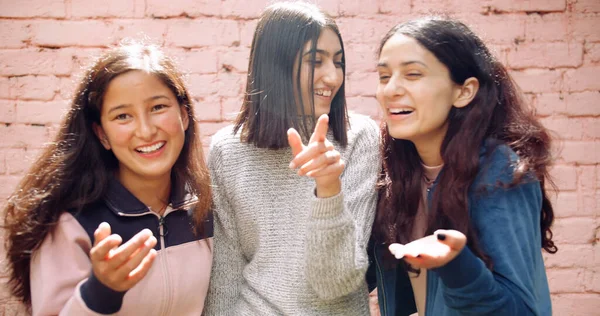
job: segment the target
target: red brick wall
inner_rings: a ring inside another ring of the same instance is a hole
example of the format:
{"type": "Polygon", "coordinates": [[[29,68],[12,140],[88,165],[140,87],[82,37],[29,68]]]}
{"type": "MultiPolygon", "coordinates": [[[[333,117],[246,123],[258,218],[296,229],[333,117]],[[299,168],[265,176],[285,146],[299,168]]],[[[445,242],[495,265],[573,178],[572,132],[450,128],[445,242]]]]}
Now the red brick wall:
{"type": "MultiPolygon", "coordinates": [[[[600,307],[600,189],[600,0],[591,0],[328,0],[316,2],[336,17],[344,37],[347,55],[347,94],[350,108],[377,118],[380,114],[373,94],[377,84],[374,52],[382,35],[394,24],[436,10],[459,18],[473,26],[509,68],[547,127],[556,132],[558,160],[553,172],[560,191],[554,196],[557,218],[554,231],[560,252],[556,255],[546,257],[555,315],[597,315],[600,307]]],[[[0,0],[0,206],[5,204],[6,199],[35,156],[55,131],[63,111],[67,106],[82,66],[87,65],[92,56],[125,37],[146,34],[179,60],[182,69],[189,74],[188,81],[197,104],[197,113],[206,146],[210,136],[227,122],[239,107],[245,79],[249,47],[258,14],[269,0],[106,0],[101,3],[87,0],[0,0]]],[[[15,314],[20,307],[0,289],[0,313],[15,314]]]]}

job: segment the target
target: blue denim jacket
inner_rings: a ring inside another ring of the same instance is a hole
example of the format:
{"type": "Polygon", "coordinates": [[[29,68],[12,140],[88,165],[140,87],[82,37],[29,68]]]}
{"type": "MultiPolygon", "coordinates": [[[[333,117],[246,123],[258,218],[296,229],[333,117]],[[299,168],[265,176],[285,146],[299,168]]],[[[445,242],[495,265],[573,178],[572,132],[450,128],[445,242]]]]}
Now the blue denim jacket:
{"type": "MultiPolygon", "coordinates": [[[[531,177],[518,185],[507,188],[501,187],[498,183],[511,184],[517,156],[508,146],[500,145],[493,147],[487,146],[481,151],[480,170],[469,192],[469,216],[478,234],[480,247],[493,261],[493,271],[488,270],[483,262],[466,246],[457,257],[443,267],[427,271],[426,315],[552,315],[550,296],[544,264],[541,252],[541,235],[540,222],[542,199],[540,182],[531,177]]],[[[377,284],[380,308],[382,316],[407,315],[416,312],[413,290],[404,263],[383,265],[382,255],[388,246],[375,241],[370,250],[371,267],[369,272],[374,276],[368,280],[372,287],[377,284]]],[[[427,196],[429,202],[437,185],[437,179],[427,196]]]]}

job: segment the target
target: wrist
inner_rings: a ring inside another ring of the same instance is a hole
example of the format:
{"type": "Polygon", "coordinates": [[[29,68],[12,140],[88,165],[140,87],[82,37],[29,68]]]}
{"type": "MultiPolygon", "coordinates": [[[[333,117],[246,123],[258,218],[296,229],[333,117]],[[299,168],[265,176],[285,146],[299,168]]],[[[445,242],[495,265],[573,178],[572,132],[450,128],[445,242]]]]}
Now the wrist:
{"type": "Polygon", "coordinates": [[[319,198],[326,198],[334,196],[340,193],[341,191],[341,180],[338,178],[328,183],[319,183],[319,181],[316,181],[316,196],[319,198]]]}

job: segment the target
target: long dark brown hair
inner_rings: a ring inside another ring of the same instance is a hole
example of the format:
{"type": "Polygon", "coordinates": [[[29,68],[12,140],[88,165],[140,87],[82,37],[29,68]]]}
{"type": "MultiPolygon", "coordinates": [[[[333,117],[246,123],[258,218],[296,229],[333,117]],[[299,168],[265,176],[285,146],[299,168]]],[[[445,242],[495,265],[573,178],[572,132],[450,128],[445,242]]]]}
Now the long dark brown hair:
{"type": "Polygon", "coordinates": [[[9,198],[5,210],[6,243],[10,289],[15,296],[30,307],[31,301],[29,272],[32,253],[38,249],[42,242],[55,226],[61,214],[67,210],[79,211],[86,205],[97,201],[104,196],[111,176],[118,168],[118,161],[112,152],[104,149],[93,131],[93,123],[100,124],[100,114],[105,92],[110,82],[116,77],[129,71],[138,70],[153,74],[172,90],[180,106],[185,107],[190,123],[185,133],[184,146],[172,170],[172,181],[184,182],[198,198],[194,211],[194,219],[200,233],[211,204],[210,182],[192,106],[192,100],[181,76],[173,62],[154,46],[131,42],[106,52],[86,73],[79,84],[68,112],[55,139],[42,152],[9,198]]]}
{"type": "MultiPolygon", "coordinates": [[[[282,2],[267,7],[260,17],[253,38],[249,60],[248,75],[245,95],[241,110],[235,121],[235,133],[242,128],[242,140],[261,148],[286,148],[288,144],[286,131],[293,126],[302,136],[309,138],[314,124],[314,105],[311,97],[312,113],[304,113],[300,78],[302,62],[302,50],[309,41],[312,46],[311,61],[315,59],[317,41],[323,29],[329,28],[338,36],[342,50],[342,69],[345,77],[345,56],[342,38],[336,23],[328,14],[311,4],[299,2],[282,2]],[[302,115],[298,115],[299,108],[302,115]]],[[[344,147],[347,143],[347,122],[348,118],[345,95],[345,79],[332,101],[329,116],[329,126],[335,139],[344,147]]],[[[309,90],[313,89],[314,64],[312,65],[309,84],[309,90]]]]}
{"type": "MultiPolygon", "coordinates": [[[[461,85],[470,77],[478,78],[480,88],[470,104],[462,108],[452,108],[448,117],[449,126],[440,150],[444,166],[433,194],[428,220],[427,235],[438,229],[453,229],[463,232],[467,237],[467,244],[473,252],[485,262],[489,269],[493,266],[491,260],[478,245],[477,232],[471,227],[468,210],[468,193],[480,169],[480,148],[488,142],[491,147],[506,143],[518,156],[519,160],[514,172],[512,182],[505,185],[510,186],[526,181],[525,175],[532,174],[539,180],[542,192],[541,227],[541,247],[552,254],[558,251],[552,240],[551,226],[554,218],[553,208],[547,196],[545,185],[549,180],[548,169],[551,162],[551,139],[547,131],[526,107],[518,88],[502,64],[496,60],[478,36],[461,22],[442,18],[424,18],[397,25],[391,29],[380,43],[379,54],[387,41],[396,34],[401,34],[412,38],[436,56],[438,60],[446,66],[454,83],[461,85]]],[[[384,123],[382,130],[383,171],[380,180],[379,202],[374,229],[374,234],[378,240],[389,243],[393,242],[406,243],[411,241],[412,228],[422,196],[423,167],[415,146],[411,141],[391,138],[384,123]]]]}

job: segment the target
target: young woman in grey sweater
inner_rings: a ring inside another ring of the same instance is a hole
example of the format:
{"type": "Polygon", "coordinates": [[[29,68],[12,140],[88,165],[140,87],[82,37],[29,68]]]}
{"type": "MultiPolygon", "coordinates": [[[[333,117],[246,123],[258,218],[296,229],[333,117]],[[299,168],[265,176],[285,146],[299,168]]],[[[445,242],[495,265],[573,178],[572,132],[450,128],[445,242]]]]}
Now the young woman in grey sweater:
{"type": "Polygon", "coordinates": [[[342,40],[337,26],[331,17],[312,5],[301,3],[279,3],[268,7],[259,19],[252,43],[245,100],[234,125],[223,129],[213,136],[208,161],[213,183],[215,227],[213,268],[204,315],[368,315],[367,288],[364,275],[368,265],[367,246],[377,200],[375,186],[380,168],[378,127],[366,116],[347,114],[344,88],[345,58],[342,40]]]}

